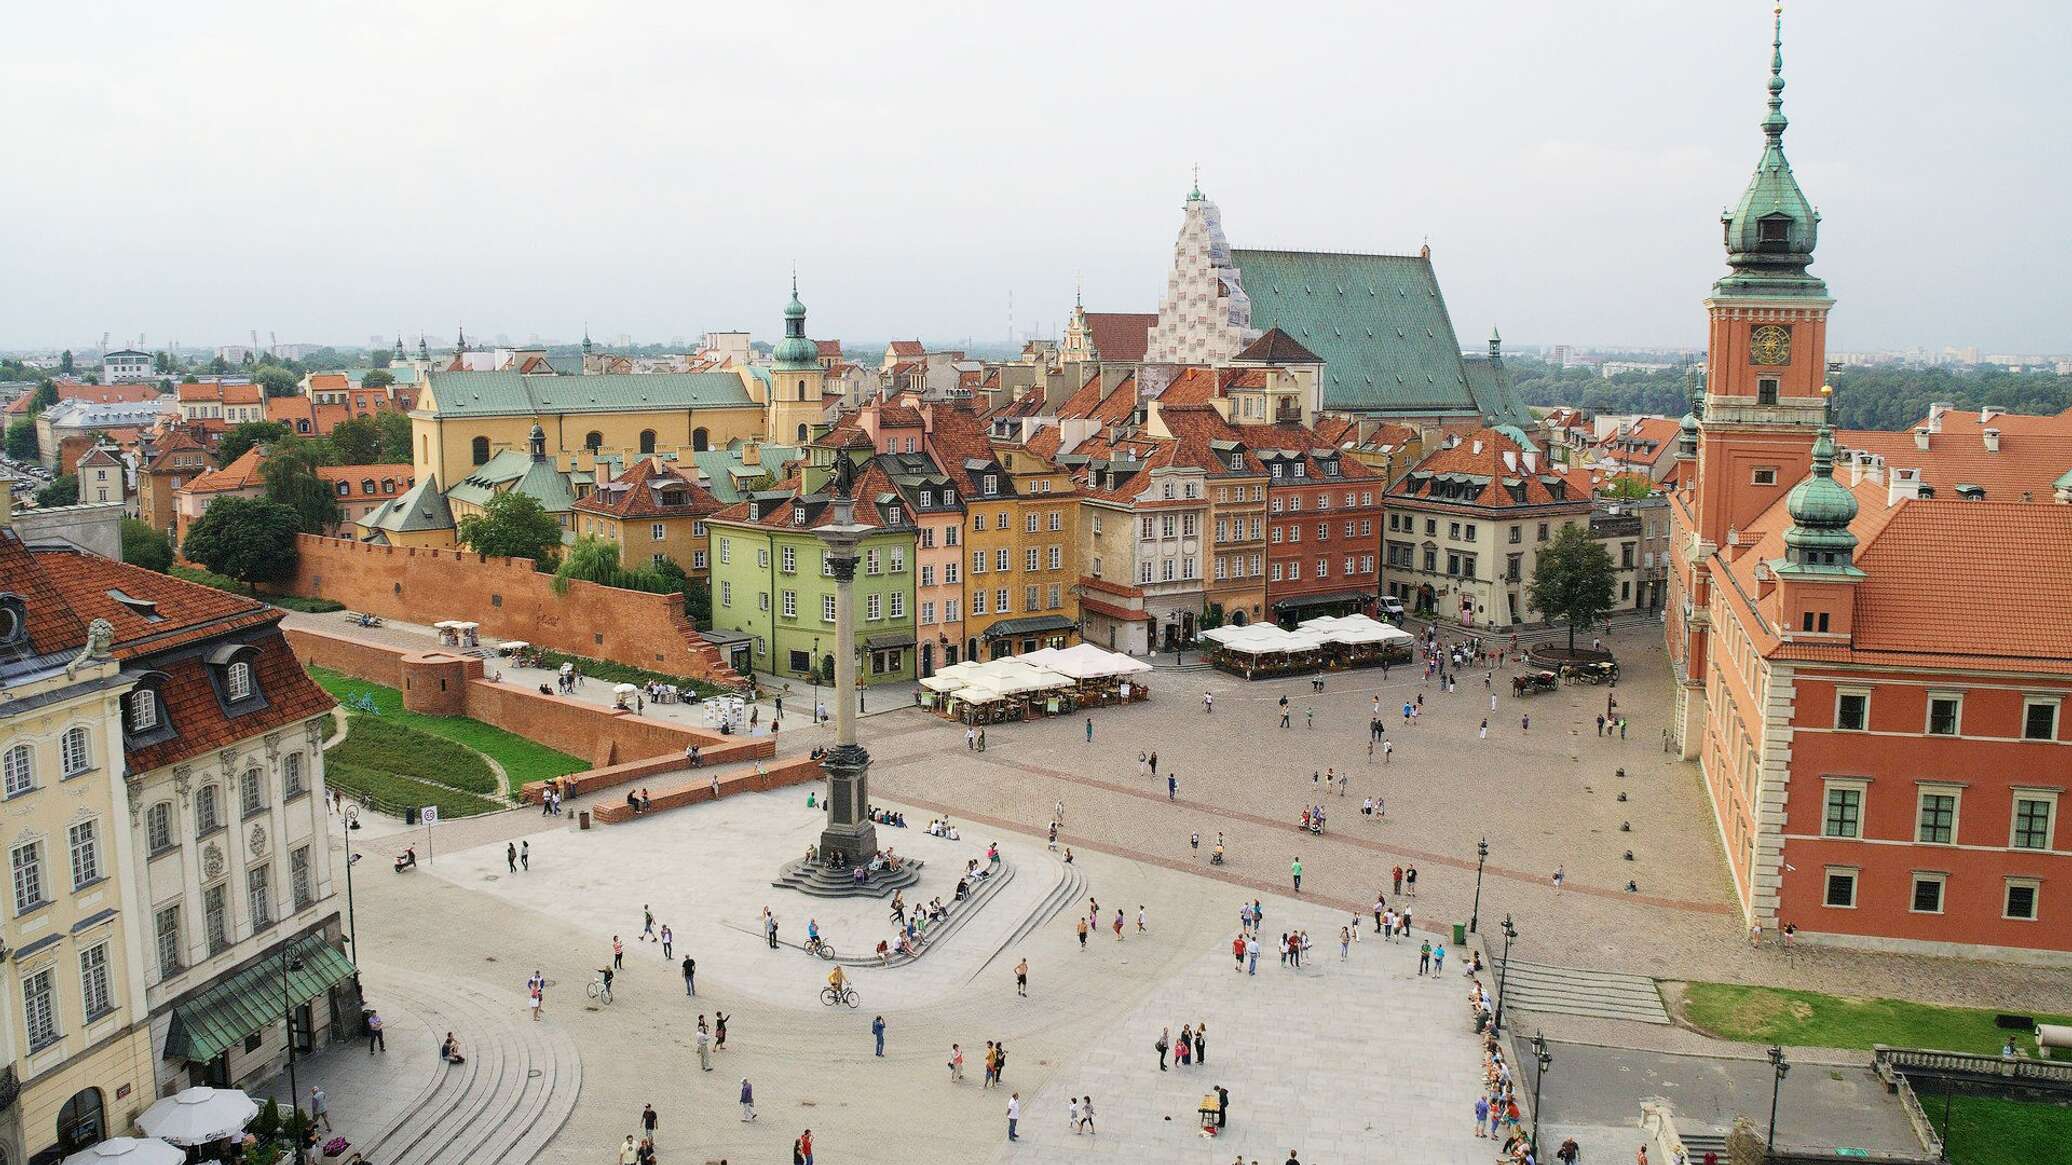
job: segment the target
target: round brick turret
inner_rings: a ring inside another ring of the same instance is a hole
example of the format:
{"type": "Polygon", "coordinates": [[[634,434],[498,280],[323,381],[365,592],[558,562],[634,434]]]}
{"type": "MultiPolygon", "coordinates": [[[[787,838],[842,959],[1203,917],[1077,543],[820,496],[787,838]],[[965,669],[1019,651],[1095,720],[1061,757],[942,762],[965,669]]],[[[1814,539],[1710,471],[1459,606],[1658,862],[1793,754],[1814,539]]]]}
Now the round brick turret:
{"type": "Polygon", "coordinates": [[[402,697],[405,710],[423,715],[460,716],[466,713],[467,682],[484,674],[480,658],[465,657],[442,651],[404,654],[399,661],[403,687],[402,697]]]}

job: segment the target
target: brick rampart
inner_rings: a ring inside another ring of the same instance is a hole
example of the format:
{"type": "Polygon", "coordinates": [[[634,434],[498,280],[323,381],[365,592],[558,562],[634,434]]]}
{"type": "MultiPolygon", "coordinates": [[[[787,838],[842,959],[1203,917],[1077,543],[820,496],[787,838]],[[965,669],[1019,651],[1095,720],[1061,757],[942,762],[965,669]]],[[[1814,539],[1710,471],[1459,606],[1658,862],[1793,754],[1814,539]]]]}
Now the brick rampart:
{"type": "Polygon", "coordinates": [[[296,576],[285,588],[295,594],[333,599],[350,609],[425,625],[450,618],[478,622],[485,636],[529,642],[553,650],[733,687],[743,682],[684,616],[681,594],[652,594],[574,580],[558,591],[553,576],[537,572],[530,559],[490,557],[464,551],[379,545],[302,534],[296,576]]]}
{"type": "MultiPolygon", "coordinates": [[[[824,775],[821,762],[808,758],[799,758],[778,765],[768,766],[759,774],[752,768],[720,777],[720,796],[766,790],[819,781],[824,775]]],[[[711,801],[714,797],[710,778],[651,795],[648,812],[711,801]]],[[[593,820],[608,824],[632,820],[636,814],[622,801],[598,805],[592,811],[593,820]]]]}
{"type": "Polygon", "coordinates": [[[283,632],[297,658],[306,666],[319,666],[365,681],[398,689],[402,689],[401,658],[405,653],[396,648],[354,640],[332,634],[285,626],[283,632]]]}

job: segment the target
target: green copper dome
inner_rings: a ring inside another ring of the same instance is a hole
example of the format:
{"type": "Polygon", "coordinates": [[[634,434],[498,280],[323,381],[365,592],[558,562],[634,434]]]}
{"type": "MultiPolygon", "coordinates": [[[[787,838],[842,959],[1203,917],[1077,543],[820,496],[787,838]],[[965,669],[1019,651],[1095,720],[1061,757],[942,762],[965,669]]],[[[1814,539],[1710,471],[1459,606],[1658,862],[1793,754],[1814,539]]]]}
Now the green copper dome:
{"type": "Polygon", "coordinates": [[[803,371],[817,369],[819,365],[817,345],[805,335],[806,308],[798,296],[795,276],[791,299],[784,310],[785,324],[785,336],[773,350],[774,368],[778,371],[803,371]]]}
{"type": "Polygon", "coordinates": [[[1855,571],[1850,560],[1858,541],[1849,528],[1859,509],[1854,493],[1833,479],[1834,444],[1831,429],[1823,426],[1812,448],[1812,476],[1794,488],[1787,497],[1786,506],[1793,523],[1784,536],[1786,551],[1783,569],[1814,573],[1842,573],[1855,571]]]}
{"type": "Polygon", "coordinates": [[[1767,83],[1769,112],[1760,123],[1766,144],[1751,181],[1733,208],[1723,214],[1724,242],[1732,274],[1719,281],[1718,290],[1779,294],[1825,295],[1825,284],[1806,273],[1817,243],[1819,215],[1798,185],[1782,148],[1782,138],[1789,121],[1782,112],[1781,7],[1776,20],[1770,76],[1767,83]]]}

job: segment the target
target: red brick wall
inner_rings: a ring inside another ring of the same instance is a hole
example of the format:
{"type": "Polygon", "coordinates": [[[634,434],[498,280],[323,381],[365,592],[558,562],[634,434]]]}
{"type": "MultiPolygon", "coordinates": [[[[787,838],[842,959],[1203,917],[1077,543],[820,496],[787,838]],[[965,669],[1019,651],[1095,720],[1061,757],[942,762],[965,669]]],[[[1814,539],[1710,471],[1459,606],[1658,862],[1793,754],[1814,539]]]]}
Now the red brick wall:
{"type": "Polygon", "coordinates": [[[402,685],[400,660],[403,652],[394,648],[361,642],[325,633],[283,626],[282,631],[296,656],[305,666],[320,666],[369,682],[400,689],[402,685]]]}
{"type": "MultiPolygon", "coordinates": [[[[760,775],[750,768],[721,778],[720,796],[743,792],[762,791],[792,785],[816,782],[825,775],[820,762],[806,757],[766,768],[760,775]]],[[[650,796],[649,812],[713,800],[710,778],[650,796]]],[[[635,814],[621,801],[601,805],[592,810],[593,818],[600,823],[617,823],[631,820],[635,814]]]]}
{"type": "Polygon", "coordinates": [[[529,559],[493,558],[462,551],[370,545],[303,534],[298,541],[299,558],[296,578],[285,588],[295,594],[332,598],[350,609],[425,624],[453,618],[479,622],[484,636],[527,641],[553,650],[731,686],[742,682],[684,616],[680,594],[650,594],[572,580],[563,594],[556,591],[552,576],[536,572],[529,559]]]}

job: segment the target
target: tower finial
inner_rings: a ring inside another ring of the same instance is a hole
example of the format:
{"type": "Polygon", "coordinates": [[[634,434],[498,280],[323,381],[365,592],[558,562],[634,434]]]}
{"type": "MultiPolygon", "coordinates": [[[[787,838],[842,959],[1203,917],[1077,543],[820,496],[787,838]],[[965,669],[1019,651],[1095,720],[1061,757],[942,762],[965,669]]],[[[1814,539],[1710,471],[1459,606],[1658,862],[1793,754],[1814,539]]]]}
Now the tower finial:
{"type": "Polygon", "coordinates": [[[1782,76],[1781,31],[1781,18],[1782,6],[1780,2],[1773,9],[1773,54],[1771,75],[1767,84],[1769,112],[1762,123],[1765,134],[1774,143],[1780,140],[1789,121],[1782,112],[1782,94],[1786,84],[1782,76]]]}
{"type": "Polygon", "coordinates": [[[1083,273],[1075,272],[1075,308],[1083,308],[1083,273]]]}
{"type": "Polygon", "coordinates": [[[1189,201],[1199,201],[1203,199],[1203,195],[1199,187],[1199,175],[1200,167],[1198,162],[1192,166],[1193,178],[1193,183],[1189,201]]]}

